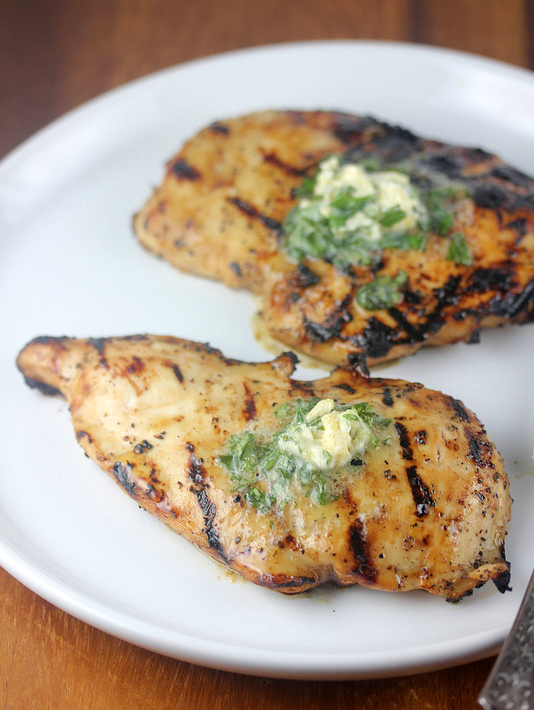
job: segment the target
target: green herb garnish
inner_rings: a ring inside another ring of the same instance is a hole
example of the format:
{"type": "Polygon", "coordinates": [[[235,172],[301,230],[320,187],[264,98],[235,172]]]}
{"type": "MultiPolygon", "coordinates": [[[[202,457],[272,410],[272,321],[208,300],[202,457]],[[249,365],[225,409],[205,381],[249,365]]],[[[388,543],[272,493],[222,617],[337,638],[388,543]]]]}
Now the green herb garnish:
{"type": "Polygon", "coordinates": [[[403,294],[402,290],[408,279],[406,272],[402,271],[394,277],[383,275],[378,276],[372,281],[361,287],[357,292],[356,299],[363,308],[370,311],[378,310],[391,307],[399,303],[403,300],[403,294]]]}
{"type": "Polygon", "coordinates": [[[328,260],[341,270],[352,265],[370,266],[380,261],[382,249],[397,249],[405,251],[425,251],[430,232],[451,239],[448,259],[464,265],[470,265],[468,251],[461,247],[459,237],[453,232],[458,201],[469,194],[468,189],[460,184],[453,183],[442,185],[443,176],[435,179],[425,172],[417,184],[424,185],[419,189],[415,187],[416,177],[409,182],[413,167],[400,165],[382,165],[372,158],[356,163],[345,162],[336,155],[322,161],[313,177],[305,177],[301,186],[294,191],[300,202],[288,213],[283,225],[282,248],[298,262],[308,257],[328,260]],[[400,191],[399,204],[391,204],[391,189],[400,191]],[[350,172],[351,178],[343,170],[356,167],[361,173],[350,172]],[[385,180],[387,184],[386,199],[381,191],[385,180]],[[393,173],[405,176],[402,180],[393,173]]]}
{"type": "Polygon", "coordinates": [[[380,224],[385,227],[390,227],[396,224],[402,220],[406,217],[406,212],[399,207],[395,206],[385,211],[381,216],[379,220],[380,224]]]}
{"type": "Polygon", "coordinates": [[[341,471],[345,475],[352,475],[364,465],[360,457],[364,452],[379,445],[378,432],[387,428],[391,422],[376,412],[365,401],[344,408],[330,400],[320,401],[313,397],[309,400],[297,400],[282,405],[274,411],[277,418],[286,420],[284,425],[269,438],[262,438],[252,432],[243,432],[230,437],[230,451],[219,456],[219,462],[228,469],[234,491],[239,493],[247,503],[262,513],[280,510],[295,498],[297,486],[305,497],[309,498],[319,505],[325,505],[337,499],[340,494],[338,478],[341,471]],[[336,424],[338,415],[355,424],[345,424],[345,432],[354,432],[357,456],[342,461],[340,465],[331,462],[329,451],[323,449],[323,460],[314,465],[311,461],[317,461],[317,445],[328,422],[322,418],[333,414],[336,424]],[[311,459],[301,447],[309,444],[310,440],[315,442],[311,459]]]}
{"type": "Polygon", "coordinates": [[[447,260],[456,262],[458,264],[466,266],[472,265],[472,257],[466,240],[463,234],[459,232],[455,232],[451,237],[446,256],[447,260]]]}
{"type": "Polygon", "coordinates": [[[394,233],[382,235],[379,244],[382,249],[393,248],[403,251],[407,251],[411,250],[416,251],[425,251],[428,240],[428,233],[424,232],[420,232],[416,233],[394,233]]]}

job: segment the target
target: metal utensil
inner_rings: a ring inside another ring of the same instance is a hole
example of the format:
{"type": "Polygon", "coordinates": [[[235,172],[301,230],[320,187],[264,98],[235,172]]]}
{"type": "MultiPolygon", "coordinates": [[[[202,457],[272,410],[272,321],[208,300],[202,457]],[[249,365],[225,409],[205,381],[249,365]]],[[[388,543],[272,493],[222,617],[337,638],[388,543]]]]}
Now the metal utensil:
{"type": "Polygon", "coordinates": [[[534,706],[534,571],[533,573],[511,632],[503,646],[492,670],[478,698],[479,704],[486,710],[532,710],[534,706]]]}

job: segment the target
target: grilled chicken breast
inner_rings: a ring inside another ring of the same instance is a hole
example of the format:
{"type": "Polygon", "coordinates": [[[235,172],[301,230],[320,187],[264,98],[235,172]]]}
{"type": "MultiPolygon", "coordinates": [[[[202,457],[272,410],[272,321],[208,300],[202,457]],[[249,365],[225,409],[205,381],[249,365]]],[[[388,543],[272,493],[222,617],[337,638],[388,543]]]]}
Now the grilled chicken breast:
{"type": "Polygon", "coordinates": [[[534,181],[483,150],[451,146],[416,136],[407,130],[368,118],[327,111],[268,111],[214,123],[189,140],[169,162],[163,181],[134,220],[134,229],[141,244],[180,269],[222,281],[229,286],[249,289],[260,298],[260,329],[275,341],[330,364],[343,365],[350,353],[366,353],[370,365],[412,353],[424,345],[441,345],[458,341],[477,342],[479,329],[534,320],[534,181]],[[410,177],[409,191],[419,193],[425,213],[408,230],[401,202],[376,218],[385,233],[366,244],[363,255],[357,229],[345,230],[342,237],[352,247],[339,257],[339,235],[325,247],[316,247],[321,235],[308,230],[304,247],[300,236],[307,228],[305,210],[296,221],[293,210],[299,203],[298,193],[325,158],[339,154],[342,164],[365,166],[367,171],[396,171],[410,177]],[[369,292],[369,283],[374,290],[394,286],[392,300],[361,298],[369,292]]]}
{"type": "Polygon", "coordinates": [[[327,582],[396,591],[420,589],[455,601],[491,579],[502,592],[507,588],[510,570],[504,555],[505,528],[510,517],[511,499],[503,463],[479,420],[459,400],[405,381],[367,378],[357,365],[336,369],[327,377],[312,382],[292,380],[296,356],[283,354],[271,362],[253,364],[228,359],[212,347],[172,337],[141,336],[99,339],[37,338],[25,347],[16,361],[28,384],[48,394],[62,394],[69,402],[76,438],[87,454],[135,501],[209,555],[254,583],[285,593],[302,592],[327,582]]]}

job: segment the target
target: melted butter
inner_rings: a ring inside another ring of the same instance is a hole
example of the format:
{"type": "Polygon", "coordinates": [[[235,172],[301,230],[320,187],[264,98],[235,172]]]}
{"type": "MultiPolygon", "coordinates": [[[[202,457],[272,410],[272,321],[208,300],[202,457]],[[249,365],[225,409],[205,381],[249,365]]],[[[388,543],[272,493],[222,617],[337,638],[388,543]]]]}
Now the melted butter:
{"type": "MultiPolygon", "coordinates": [[[[426,215],[426,210],[415,189],[411,186],[409,177],[403,173],[391,170],[376,172],[369,172],[360,164],[341,164],[338,155],[329,158],[321,164],[314,187],[313,198],[319,201],[319,212],[328,219],[332,214],[332,203],[344,191],[349,190],[351,195],[357,198],[368,198],[369,202],[359,211],[337,226],[336,230],[340,232],[363,231],[369,241],[377,242],[383,232],[389,229],[380,223],[380,218],[394,208],[401,211],[405,215],[394,223],[394,231],[410,231],[416,229],[419,223],[426,215]]],[[[311,205],[311,200],[304,199],[301,203],[302,208],[311,205]]]]}
{"type": "Polygon", "coordinates": [[[371,429],[358,418],[350,419],[341,411],[335,411],[335,404],[333,399],[325,399],[319,401],[306,415],[304,422],[289,428],[279,440],[279,446],[281,451],[291,456],[298,458],[315,469],[326,471],[330,471],[346,465],[354,458],[362,454],[368,446],[372,436],[371,429]]]}
{"type": "Polygon", "coordinates": [[[337,500],[343,493],[350,479],[361,475],[365,467],[364,460],[370,450],[390,442],[386,430],[392,422],[372,410],[367,402],[356,402],[351,406],[338,404],[332,399],[314,399],[308,401],[297,399],[281,404],[274,412],[281,425],[273,431],[244,430],[231,436],[228,449],[218,455],[219,461],[228,471],[234,489],[245,502],[264,514],[272,513],[281,514],[290,507],[292,516],[298,515],[300,505],[307,510],[311,507],[322,506],[337,500]]]}

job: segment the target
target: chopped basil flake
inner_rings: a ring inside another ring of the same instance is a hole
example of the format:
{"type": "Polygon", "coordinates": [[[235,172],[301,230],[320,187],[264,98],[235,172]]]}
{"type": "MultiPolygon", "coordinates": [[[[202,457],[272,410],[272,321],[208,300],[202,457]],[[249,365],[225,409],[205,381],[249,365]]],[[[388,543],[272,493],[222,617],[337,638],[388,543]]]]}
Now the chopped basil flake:
{"type": "Polygon", "coordinates": [[[453,215],[442,208],[431,214],[431,227],[434,232],[441,236],[446,236],[452,229],[454,222],[453,215]]]}
{"type": "Polygon", "coordinates": [[[462,233],[456,232],[451,237],[446,256],[447,260],[456,262],[458,264],[468,266],[472,264],[472,257],[466,239],[462,233]]]}
{"type": "Polygon", "coordinates": [[[234,490],[240,492],[247,503],[262,513],[280,510],[295,498],[296,485],[304,495],[319,505],[326,505],[340,496],[339,476],[353,475],[365,464],[361,457],[369,450],[379,445],[378,431],[387,428],[391,422],[376,412],[365,401],[349,406],[337,405],[334,400],[313,398],[284,404],[275,410],[276,417],[286,419],[285,424],[269,438],[262,438],[250,431],[234,435],[230,439],[230,451],[218,456],[220,463],[229,470],[234,490]]]}
{"type": "Polygon", "coordinates": [[[379,220],[381,225],[385,227],[390,227],[397,223],[406,217],[406,212],[399,207],[397,205],[386,210],[382,215],[379,220]]]}
{"type": "Polygon", "coordinates": [[[303,198],[308,197],[312,197],[315,185],[315,181],[314,177],[305,177],[302,183],[299,187],[295,188],[294,193],[296,197],[303,198]]]}
{"type": "Polygon", "coordinates": [[[375,279],[361,287],[357,292],[356,299],[363,308],[370,311],[388,308],[401,302],[403,298],[402,288],[406,283],[408,278],[406,272],[402,271],[394,277],[383,275],[375,277],[375,279]]]}
{"type": "Polygon", "coordinates": [[[452,204],[451,199],[454,193],[450,189],[446,188],[441,190],[434,189],[429,191],[426,196],[426,201],[429,217],[429,222],[428,226],[430,230],[441,236],[446,236],[452,229],[454,222],[454,217],[450,210],[452,204]]]}
{"type": "MultiPolygon", "coordinates": [[[[359,417],[371,427],[375,427],[386,428],[390,425],[391,421],[390,419],[384,417],[370,408],[369,404],[366,402],[361,402],[353,405],[352,409],[356,411],[359,417]]],[[[355,416],[354,415],[351,410],[349,410],[343,414],[348,418],[355,416]]]]}
{"type": "Polygon", "coordinates": [[[378,172],[382,168],[380,161],[376,158],[365,158],[358,163],[368,172],[378,172]]]}
{"type": "Polygon", "coordinates": [[[276,501],[275,496],[266,493],[253,485],[244,491],[244,498],[249,504],[256,508],[262,513],[267,513],[272,509],[276,501]]]}
{"type": "Polygon", "coordinates": [[[422,232],[417,233],[403,233],[383,235],[380,240],[380,245],[382,249],[391,248],[395,248],[404,251],[412,250],[417,251],[425,251],[428,240],[428,233],[422,232]]]}

